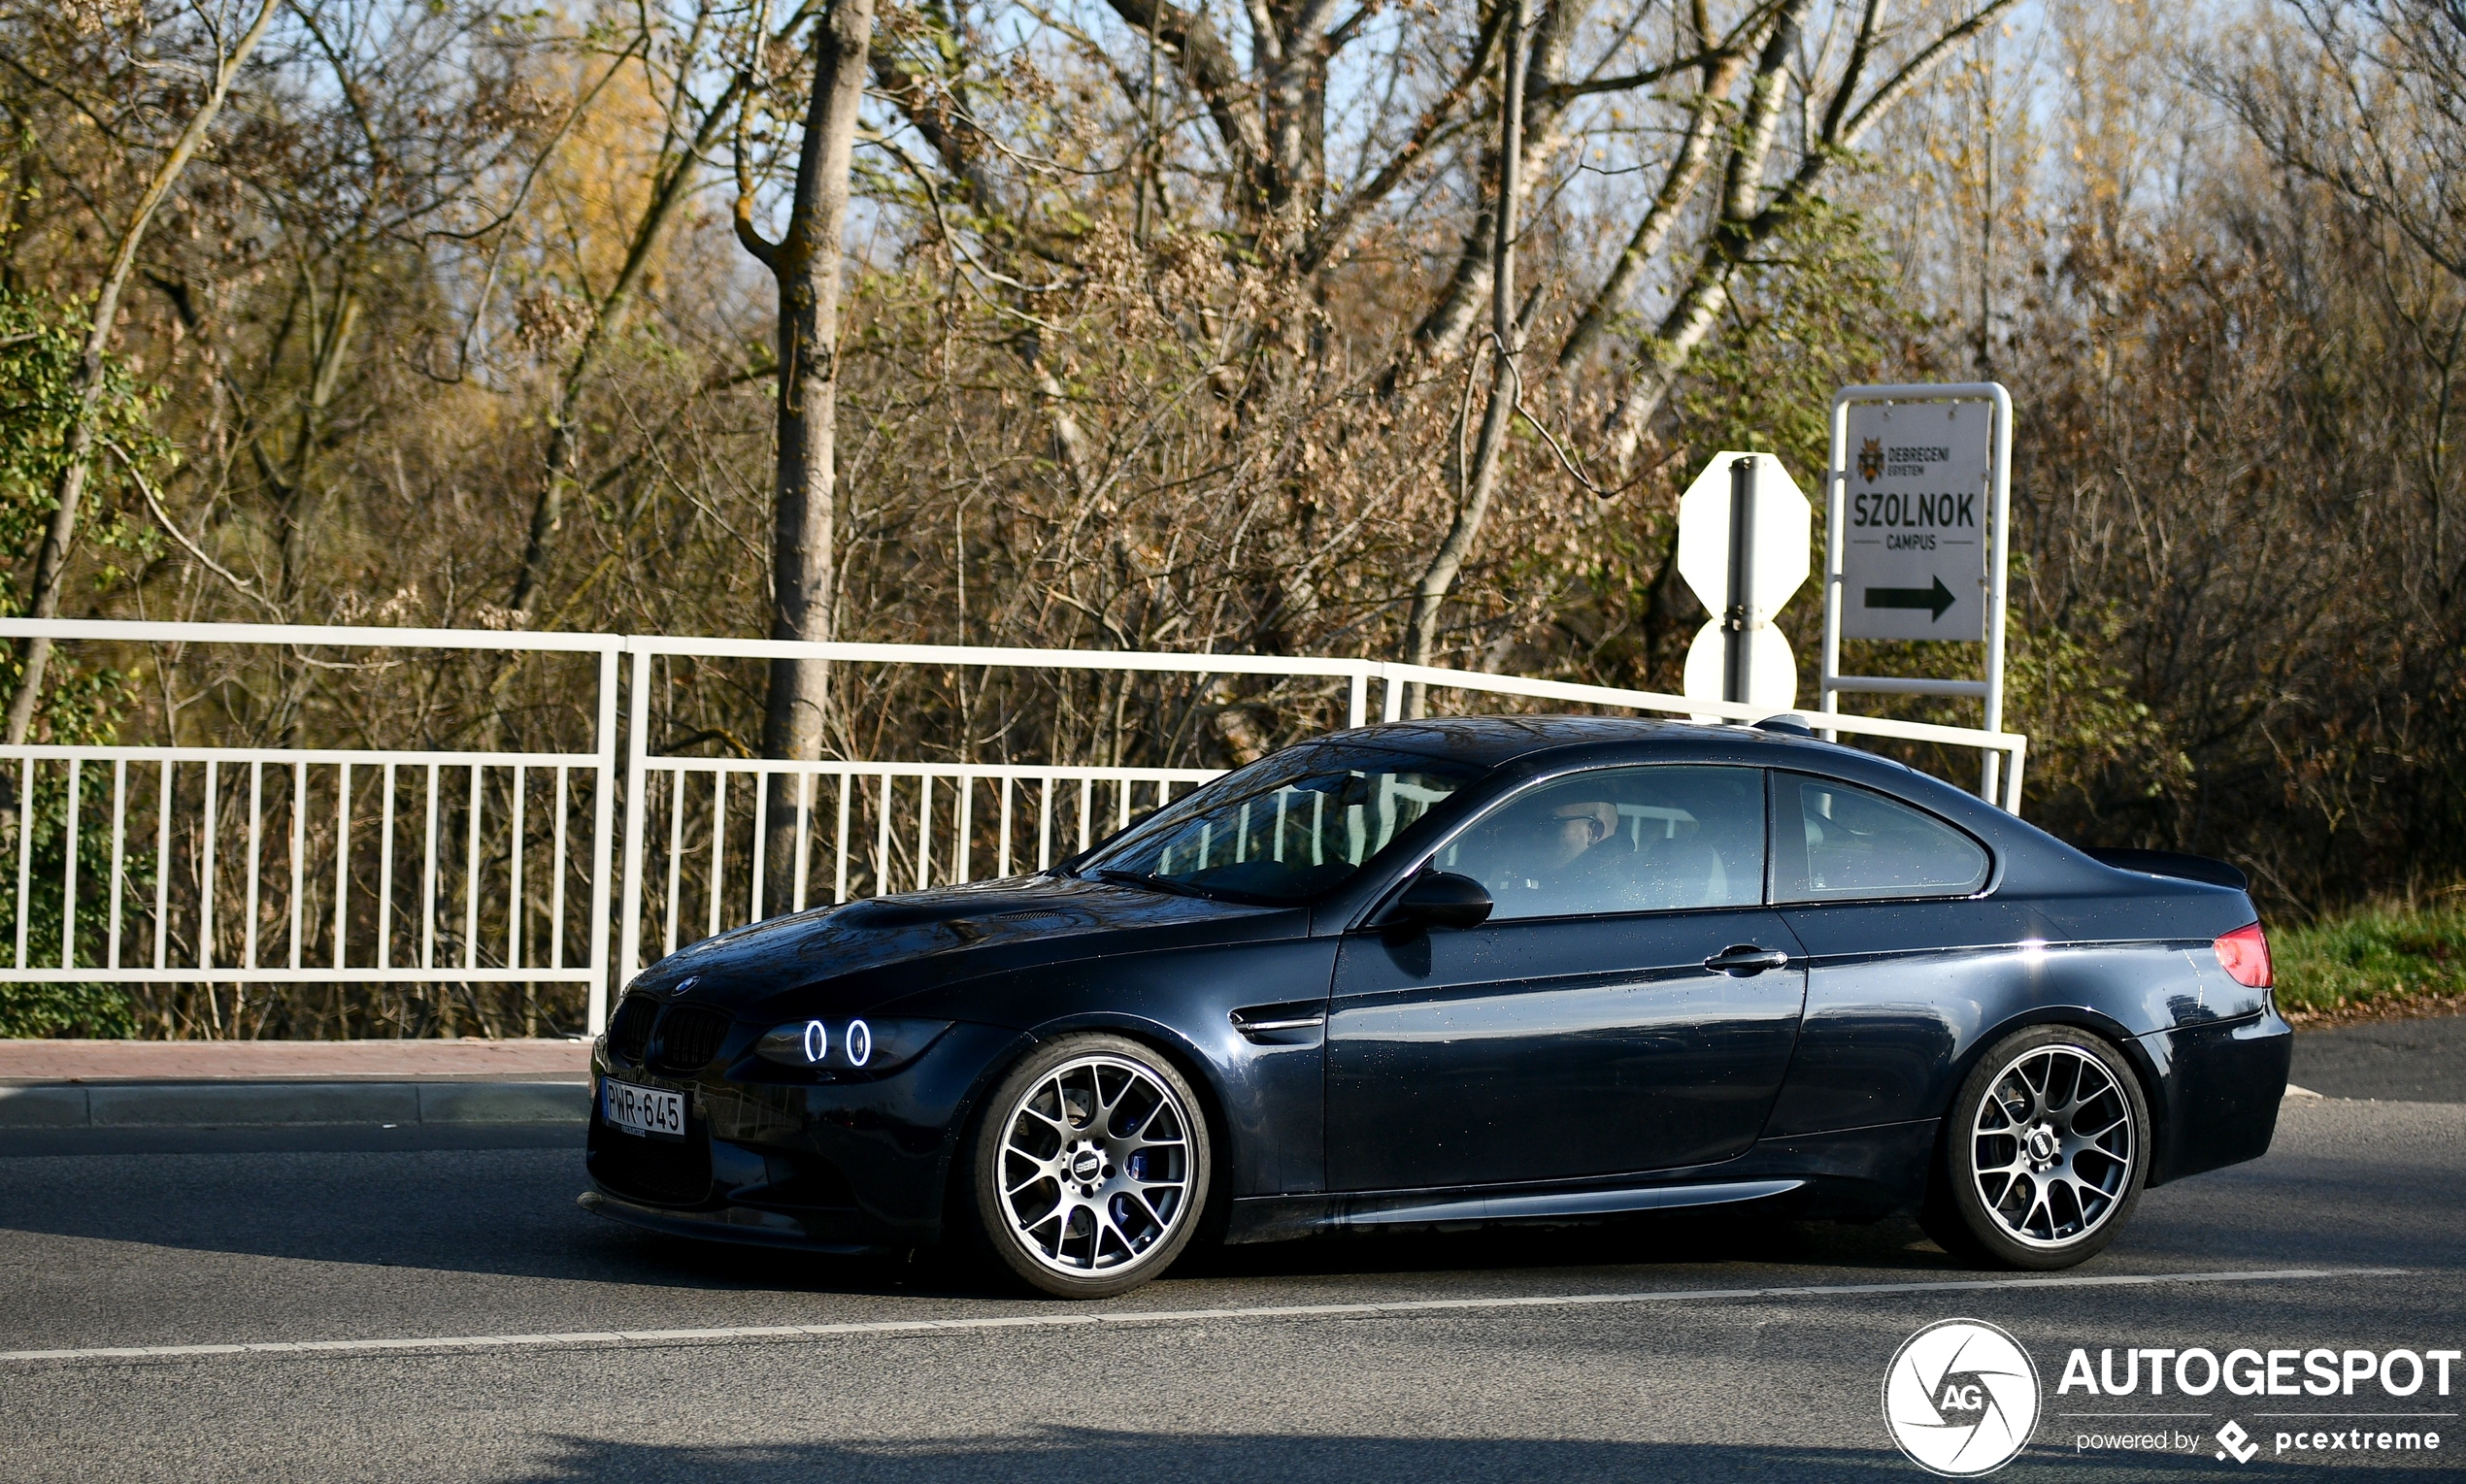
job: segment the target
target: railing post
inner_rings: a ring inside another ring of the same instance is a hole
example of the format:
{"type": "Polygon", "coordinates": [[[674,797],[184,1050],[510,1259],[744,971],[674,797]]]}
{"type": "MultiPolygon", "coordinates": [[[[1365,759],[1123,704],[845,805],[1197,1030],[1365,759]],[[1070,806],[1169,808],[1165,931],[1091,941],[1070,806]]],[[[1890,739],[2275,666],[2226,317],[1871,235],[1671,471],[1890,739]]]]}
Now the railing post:
{"type": "Polygon", "coordinates": [[[616,705],[618,673],[617,656],[623,641],[611,639],[599,651],[598,760],[596,765],[599,775],[594,792],[594,848],[590,961],[593,967],[586,1016],[586,1033],[594,1038],[605,1031],[612,989],[611,964],[608,947],[615,786],[616,772],[616,705]]]}
{"type": "MultiPolygon", "coordinates": [[[[594,929],[596,945],[604,945],[608,915],[606,900],[609,803],[606,786],[615,776],[616,655],[620,647],[632,653],[626,735],[625,813],[620,956],[623,976],[630,977],[638,966],[641,929],[645,758],[647,753],[651,653],[627,640],[617,640],[603,659],[603,791],[599,815],[602,827],[594,929]]],[[[618,982],[613,966],[595,946],[594,963],[599,966],[593,988],[592,1036],[604,1032],[607,1004],[618,982]]]]}

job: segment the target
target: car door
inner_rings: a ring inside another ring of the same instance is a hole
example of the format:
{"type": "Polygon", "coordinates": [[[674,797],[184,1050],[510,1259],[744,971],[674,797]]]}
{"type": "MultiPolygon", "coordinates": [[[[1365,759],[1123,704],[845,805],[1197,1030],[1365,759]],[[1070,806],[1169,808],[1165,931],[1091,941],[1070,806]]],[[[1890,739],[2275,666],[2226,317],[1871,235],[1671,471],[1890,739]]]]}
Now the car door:
{"type": "Polygon", "coordinates": [[[1765,784],[1761,769],[1726,766],[1655,765],[1590,771],[1525,788],[1457,833],[1429,865],[1482,880],[1494,898],[1490,920],[1469,930],[1355,931],[1340,946],[1326,1035],[1329,1189],[1370,1191],[1572,1178],[1700,1165],[1739,1154],[1758,1137],[1788,1061],[1804,999],[1803,952],[1779,915],[1764,905],[1765,784]]]}
{"type": "Polygon", "coordinates": [[[1769,1130],[1775,1138],[1912,1122],[1935,1116],[1950,1094],[1945,1081],[1958,1046],[1977,1034],[1984,1003],[1975,979],[2043,930],[2028,907],[1981,897],[1992,872],[1990,852],[1965,831],[1905,800],[1839,780],[1775,770],[1771,786],[1773,816],[1772,900],[1808,951],[1809,999],[1797,1055],[1769,1130]]]}

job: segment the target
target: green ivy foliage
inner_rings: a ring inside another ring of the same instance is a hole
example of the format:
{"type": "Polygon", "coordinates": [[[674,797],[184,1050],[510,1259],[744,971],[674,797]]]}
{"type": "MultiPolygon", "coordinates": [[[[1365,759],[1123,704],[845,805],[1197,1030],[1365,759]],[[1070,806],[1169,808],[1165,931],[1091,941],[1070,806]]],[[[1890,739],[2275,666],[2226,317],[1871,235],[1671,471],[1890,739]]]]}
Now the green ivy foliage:
{"type": "MultiPolygon", "coordinates": [[[[0,288],[0,547],[7,575],[0,578],[0,613],[21,614],[30,601],[21,583],[56,507],[55,492],[79,405],[77,381],[86,326],[82,307],[0,288]]],[[[119,584],[154,554],[160,537],[126,508],[136,484],[130,471],[165,468],[172,451],[151,426],[158,394],[141,385],[123,362],[108,358],[91,408],[96,443],[78,537],[83,571],[98,589],[119,584]]],[[[66,773],[53,764],[27,773],[20,765],[0,771],[0,920],[13,958],[18,912],[18,861],[24,862],[27,962],[59,962],[69,794],[66,773]]],[[[137,1031],[126,992],[105,984],[0,984],[0,1037],[126,1037],[137,1031]]],[[[59,743],[97,744],[115,740],[127,687],[127,677],[110,669],[79,669],[68,654],[53,654],[35,736],[59,743]]],[[[82,769],[77,835],[85,879],[99,877],[90,863],[109,860],[109,770],[82,769]]],[[[108,930],[108,898],[82,891],[77,912],[80,963],[91,962],[108,930]]],[[[151,854],[130,852],[126,891],[151,892],[151,854]]],[[[15,644],[0,648],[0,694],[14,694],[22,672],[15,644]]]]}
{"type": "MultiPolygon", "coordinates": [[[[0,287],[0,545],[17,569],[27,567],[55,509],[54,491],[64,466],[69,434],[78,411],[77,377],[86,328],[82,308],[0,287]]],[[[168,463],[172,449],[151,426],[160,392],[141,386],[122,360],[108,356],[91,412],[96,440],[79,538],[81,550],[99,559],[92,579],[107,586],[125,579],[133,566],[150,557],[160,540],[151,527],[134,521],[115,497],[129,486],[128,468],[152,469],[168,463]]],[[[0,598],[11,614],[22,613],[27,597],[13,577],[0,598]]]]}
{"type": "Polygon", "coordinates": [[[1722,329],[1693,359],[1677,410],[1695,463],[1723,448],[1775,453],[1821,512],[1821,479],[1829,458],[1829,408],[1839,387],[1876,380],[1925,327],[1906,303],[1894,265],[1874,244],[1859,214],[1819,201],[1736,274],[1722,329]]]}

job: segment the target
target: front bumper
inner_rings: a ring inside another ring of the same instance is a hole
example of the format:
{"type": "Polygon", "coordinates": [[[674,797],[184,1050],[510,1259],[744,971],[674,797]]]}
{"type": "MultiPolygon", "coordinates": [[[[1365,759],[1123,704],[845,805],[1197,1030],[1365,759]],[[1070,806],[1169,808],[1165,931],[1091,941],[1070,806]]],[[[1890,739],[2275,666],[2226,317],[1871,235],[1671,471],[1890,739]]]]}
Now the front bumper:
{"type": "Polygon", "coordinates": [[[725,1073],[744,1065],[724,1055],[694,1076],[677,1076],[612,1060],[604,1042],[593,1052],[594,1103],[585,1164],[597,1191],[584,1204],[601,1214],[678,1235],[832,1250],[925,1245],[940,1237],[943,1197],[962,1128],[984,1081],[1028,1038],[998,1026],[954,1024],[911,1065],[874,1079],[810,1083],[732,1079],[725,1073]],[[604,1122],[596,1087],[609,1075],[639,1085],[680,1091],[686,1099],[684,1138],[659,1138],[619,1130],[604,1122]]]}

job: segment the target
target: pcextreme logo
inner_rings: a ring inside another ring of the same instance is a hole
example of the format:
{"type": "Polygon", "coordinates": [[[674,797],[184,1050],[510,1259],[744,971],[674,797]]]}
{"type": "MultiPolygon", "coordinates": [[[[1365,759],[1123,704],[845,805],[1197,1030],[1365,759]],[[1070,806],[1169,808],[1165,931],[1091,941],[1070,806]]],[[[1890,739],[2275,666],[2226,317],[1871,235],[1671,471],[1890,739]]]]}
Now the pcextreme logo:
{"type": "Polygon", "coordinates": [[[1903,1452],[1922,1468],[1948,1477],[1977,1477],[1995,1471],[2016,1457],[2030,1440],[2039,1419],[2042,1395],[2035,1365],[2024,1349],[2005,1330],[1972,1319],[1949,1319],[1922,1328],[1903,1343],[1892,1358],[1882,1389],[1884,1422],[1903,1452]]]}

